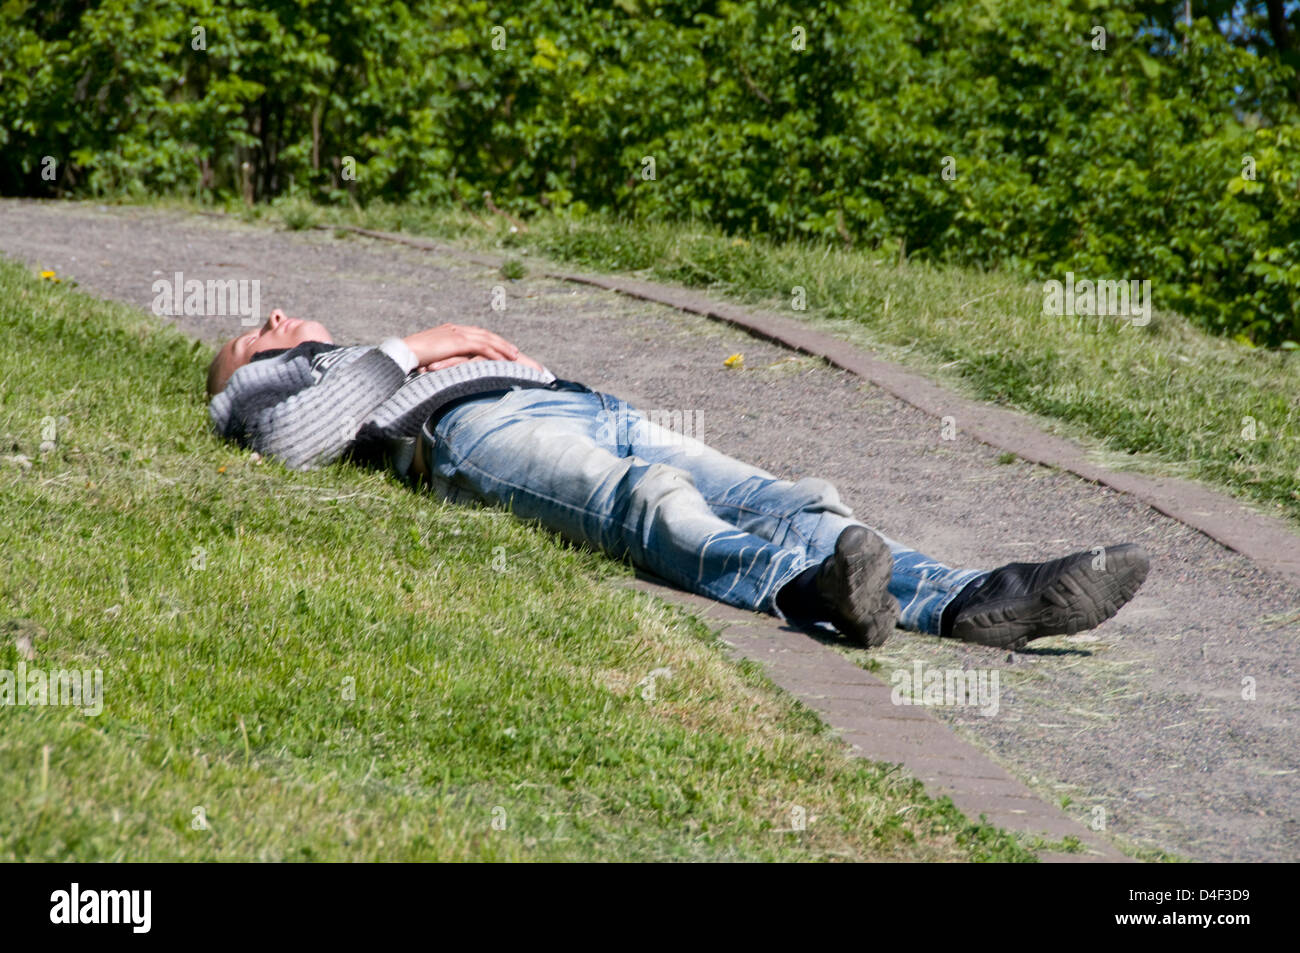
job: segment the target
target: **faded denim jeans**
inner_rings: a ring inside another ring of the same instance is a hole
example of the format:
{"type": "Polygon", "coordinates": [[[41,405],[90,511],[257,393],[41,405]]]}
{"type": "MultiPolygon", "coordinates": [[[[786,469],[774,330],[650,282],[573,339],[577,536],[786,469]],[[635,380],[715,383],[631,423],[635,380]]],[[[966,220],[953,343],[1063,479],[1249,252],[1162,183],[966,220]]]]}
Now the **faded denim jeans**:
{"type": "MultiPolygon", "coordinates": [[[[524,520],[535,520],[572,541],[624,558],[685,590],[743,608],[781,615],[774,604],[777,591],[801,572],[830,556],[840,532],[857,522],[830,483],[813,477],[790,482],[727,456],[689,436],[660,426],[619,398],[572,385],[575,390],[519,389],[502,396],[475,397],[454,407],[424,433],[425,461],[434,491],[447,500],[505,507],[524,520]]],[[[889,590],[900,602],[900,627],[937,635],[941,611],[963,586],[984,572],[951,568],[882,535],[895,558],[889,590]]]]}

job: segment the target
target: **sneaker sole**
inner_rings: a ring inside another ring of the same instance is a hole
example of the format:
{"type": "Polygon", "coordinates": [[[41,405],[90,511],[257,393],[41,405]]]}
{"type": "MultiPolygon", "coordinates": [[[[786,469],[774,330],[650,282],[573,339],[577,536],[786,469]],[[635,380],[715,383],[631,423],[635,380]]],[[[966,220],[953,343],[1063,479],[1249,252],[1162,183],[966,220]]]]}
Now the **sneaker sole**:
{"type": "Polygon", "coordinates": [[[860,532],[846,530],[836,542],[836,556],[848,575],[844,582],[853,608],[853,618],[842,619],[836,626],[843,633],[866,647],[879,647],[888,640],[899,614],[899,605],[887,589],[893,570],[893,557],[884,541],[872,531],[862,528],[860,532]]]}
{"type": "Polygon", "coordinates": [[[1019,649],[1033,639],[1057,635],[1072,635],[1095,627],[1112,617],[1135,595],[1149,573],[1149,560],[1140,547],[1133,543],[1105,549],[1105,570],[1094,569],[1091,560],[1083,560],[1063,573],[1055,582],[1036,593],[976,607],[958,614],[953,626],[953,636],[964,641],[1002,648],[1019,649]]]}

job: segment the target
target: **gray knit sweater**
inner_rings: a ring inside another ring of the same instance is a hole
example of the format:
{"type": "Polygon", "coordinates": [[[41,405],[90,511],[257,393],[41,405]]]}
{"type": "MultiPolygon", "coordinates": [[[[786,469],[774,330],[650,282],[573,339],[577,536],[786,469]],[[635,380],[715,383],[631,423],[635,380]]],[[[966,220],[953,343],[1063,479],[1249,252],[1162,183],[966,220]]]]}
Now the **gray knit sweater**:
{"type": "Polygon", "coordinates": [[[415,357],[400,339],[393,338],[375,346],[340,347],[311,357],[294,351],[246,364],[231,375],[224,389],[210,400],[209,418],[216,434],[266,455],[276,457],[291,469],[313,469],[330,463],[359,446],[379,451],[404,474],[419,430],[432,411],[451,398],[476,392],[551,383],[555,375],[510,361],[471,361],[425,374],[415,372],[415,357]]]}

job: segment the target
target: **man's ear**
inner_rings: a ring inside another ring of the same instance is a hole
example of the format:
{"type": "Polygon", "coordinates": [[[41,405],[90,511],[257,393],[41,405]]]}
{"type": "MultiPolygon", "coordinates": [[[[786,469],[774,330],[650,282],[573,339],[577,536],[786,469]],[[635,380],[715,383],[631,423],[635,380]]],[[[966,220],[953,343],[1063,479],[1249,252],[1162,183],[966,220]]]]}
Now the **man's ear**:
{"type": "Polygon", "coordinates": [[[209,367],[207,378],[207,391],[209,398],[223,390],[234,370],[231,366],[233,362],[233,347],[235,338],[222,344],[209,367]]]}
{"type": "Polygon", "coordinates": [[[208,369],[206,386],[208,398],[215,396],[222,388],[225,382],[222,378],[223,370],[222,358],[224,351],[224,346],[212,360],[208,369]]]}

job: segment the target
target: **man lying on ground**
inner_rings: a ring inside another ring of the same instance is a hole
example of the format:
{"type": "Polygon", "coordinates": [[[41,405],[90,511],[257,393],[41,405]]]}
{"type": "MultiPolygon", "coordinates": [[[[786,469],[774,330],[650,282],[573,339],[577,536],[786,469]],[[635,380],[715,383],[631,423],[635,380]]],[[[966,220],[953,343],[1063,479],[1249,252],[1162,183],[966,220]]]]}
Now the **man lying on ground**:
{"type": "Polygon", "coordinates": [[[1012,563],[990,571],[951,568],[855,521],[831,484],[815,477],[789,482],[655,424],[616,397],[558,378],[506,340],[487,330],[448,324],[374,346],[338,347],[321,324],[287,317],[277,309],[263,327],[224,344],[209,370],[210,419],[217,434],[298,469],[315,468],[345,457],[388,467],[414,484],[427,484],[444,499],[503,506],[570,539],[631,562],[686,590],[803,625],[826,623],[865,646],[881,645],[894,627],[994,646],[1019,648],[1032,639],[1090,629],[1117,613],[1147,577],[1148,559],[1137,545],[1123,544],[1040,563],[1012,563]]]}

